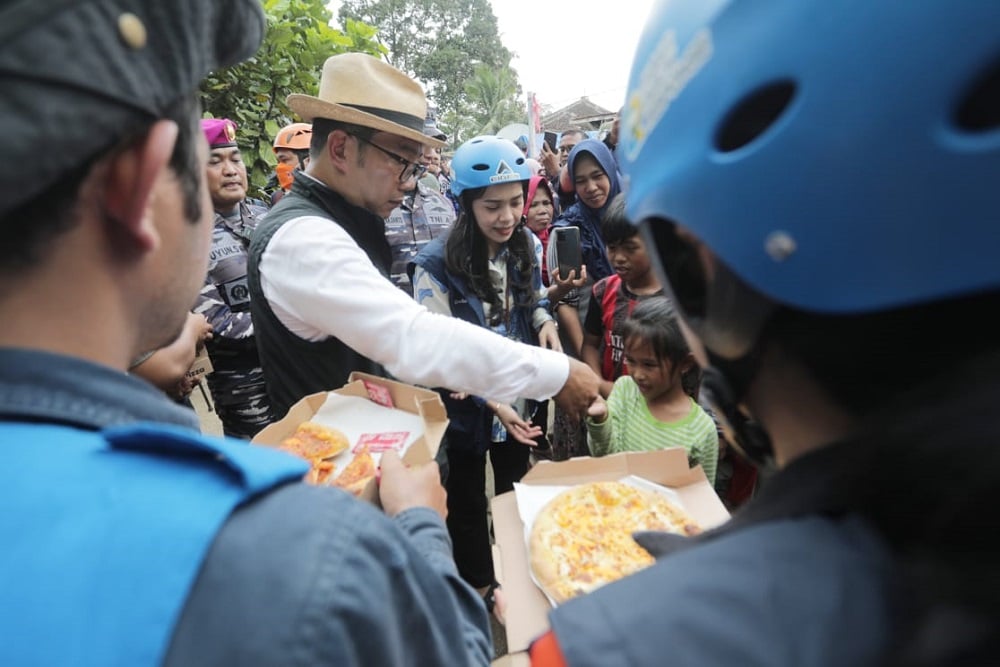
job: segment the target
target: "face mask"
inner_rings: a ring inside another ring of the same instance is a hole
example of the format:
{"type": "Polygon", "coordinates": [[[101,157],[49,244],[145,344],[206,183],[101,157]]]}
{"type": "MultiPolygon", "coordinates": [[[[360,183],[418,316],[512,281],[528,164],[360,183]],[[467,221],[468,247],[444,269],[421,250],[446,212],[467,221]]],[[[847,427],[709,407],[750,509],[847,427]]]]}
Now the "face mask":
{"type": "Polygon", "coordinates": [[[276,174],[279,185],[284,190],[289,190],[294,180],[294,173],[295,167],[287,163],[279,163],[276,167],[276,174]]]}

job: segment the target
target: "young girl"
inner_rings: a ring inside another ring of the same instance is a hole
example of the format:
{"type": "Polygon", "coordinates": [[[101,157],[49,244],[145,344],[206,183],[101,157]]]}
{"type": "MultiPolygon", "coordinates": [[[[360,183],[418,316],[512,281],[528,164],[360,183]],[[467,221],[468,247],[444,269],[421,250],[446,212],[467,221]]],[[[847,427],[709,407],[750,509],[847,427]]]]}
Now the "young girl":
{"type": "MultiPolygon", "coordinates": [[[[452,160],[453,178],[450,188],[460,203],[461,214],[445,240],[439,237],[426,246],[411,263],[415,299],[432,311],[461,318],[517,340],[561,350],[557,330],[549,311],[540,272],[541,244],[524,225],[523,210],[527,184],[531,175],[522,152],[511,142],[489,135],[470,140],[458,148],[452,160]]],[[[495,588],[485,493],[486,453],[490,454],[497,494],[511,490],[528,468],[530,449],[542,431],[531,422],[535,407],[533,400],[507,405],[441,390],[450,421],[446,436],[449,468],[446,484],[448,495],[448,527],[453,543],[454,556],[461,576],[486,597],[488,607],[495,588]]]]}
{"type": "Polygon", "coordinates": [[[698,365],[686,342],[669,300],[663,297],[654,297],[638,304],[623,326],[627,374],[616,380],[606,403],[599,399],[590,409],[586,420],[591,453],[596,456],[626,451],[647,451],[679,446],[686,449],[691,463],[701,465],[710,482],[715,483],[719,447],[716,424],[695,400],[700,372],[698,365]]]}

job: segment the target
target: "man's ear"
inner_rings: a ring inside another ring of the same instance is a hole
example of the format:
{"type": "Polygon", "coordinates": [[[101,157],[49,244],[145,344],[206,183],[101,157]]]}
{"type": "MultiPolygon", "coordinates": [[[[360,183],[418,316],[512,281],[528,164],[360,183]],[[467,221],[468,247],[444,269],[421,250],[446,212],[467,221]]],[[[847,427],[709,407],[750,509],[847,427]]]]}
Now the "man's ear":
{"type": "Polygon", "coordinates": [[[339,170],[343,172],[347,157],[349,135],[343,130],[338,129],[329,133],[327,138],[326,151],[331,163],[339,170]]]}
{"type": "Polygon", "coordinates": [[[105,210],[110,220],[118,225],[130,235],[134,242],[146,249],[154,247],[158,240],[158,235],[149,212],[151,201],[157,182],[167,168],[177,140],[179,129],[174,121],[163,120],[155,122],[145,135],[117,153],[111,160],[108,170],[104,198],[105,210]]]}

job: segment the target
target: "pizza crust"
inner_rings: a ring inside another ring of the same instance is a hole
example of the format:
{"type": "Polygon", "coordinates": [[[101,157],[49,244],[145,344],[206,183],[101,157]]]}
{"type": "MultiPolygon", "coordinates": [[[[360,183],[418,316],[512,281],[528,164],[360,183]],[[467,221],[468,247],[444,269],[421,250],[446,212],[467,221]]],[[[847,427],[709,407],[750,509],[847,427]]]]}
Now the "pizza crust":
{"type": "Polygon", "coordinates": [[[531,570],[537,582],[547,594],[559,603],[572,596],[572,591],[565,586],[565,577],[560,574],[559,557],[553,557],[548,545],[550,536],[559,532],[559,526],[554,520],[552,511],[547,513],[544,509],[535,519],[529,540],[529,558],[531,570]]]}
{"type": "Polygon", "coordinates": [[[618,482],[590,482],[570,488],[557,495],[539,512],[533,524],[528,541],[530,567],[536,581],[547,595],[558,604],[651,565],[655,560],[630,537],[634,532],[642,530],[657,530],[689,535],[700,532],[697,522],[682,509],[660,494],[618,482]]]}

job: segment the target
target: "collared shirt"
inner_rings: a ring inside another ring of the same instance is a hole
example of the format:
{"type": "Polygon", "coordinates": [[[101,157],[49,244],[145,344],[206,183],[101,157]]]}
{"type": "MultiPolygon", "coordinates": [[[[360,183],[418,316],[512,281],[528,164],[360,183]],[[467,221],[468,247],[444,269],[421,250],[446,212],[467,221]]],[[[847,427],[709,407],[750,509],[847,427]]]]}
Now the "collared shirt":
{"type": "Polygon", "coordinates": [[[381,363],[393,375],[405,381],[462,391],[508,403],[520,396],[543,400],[559,393],[570,372],[566,355],[534,346],[519,345],[467,322],[429,312],[386,279],[344,228],[321,216],[303,216],[288,221],[273,235],[260,261],[260,279],[263,292],[272,311],[285,328],[304,340],[321,341],[334,336],[361,355],[381,363]]]}

